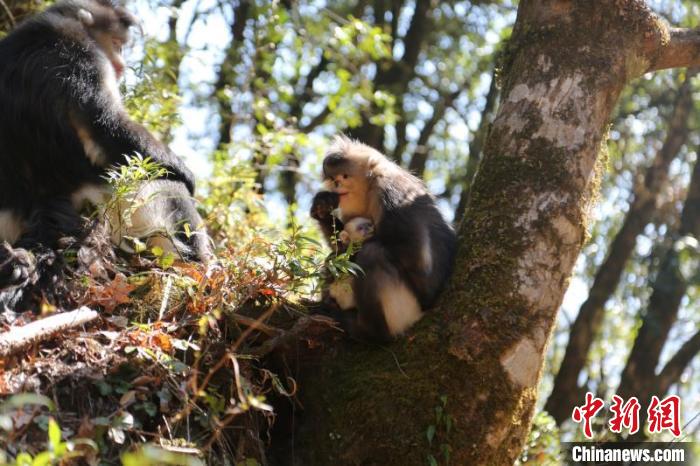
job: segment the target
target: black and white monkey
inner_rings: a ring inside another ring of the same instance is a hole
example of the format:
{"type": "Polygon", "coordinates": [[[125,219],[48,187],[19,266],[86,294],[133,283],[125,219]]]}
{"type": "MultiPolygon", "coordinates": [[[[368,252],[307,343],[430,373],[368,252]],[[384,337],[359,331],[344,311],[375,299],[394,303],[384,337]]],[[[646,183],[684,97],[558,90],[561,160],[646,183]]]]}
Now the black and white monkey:
{"type": "Polygon", "coordinates": [[[193,200],[194,177],[182,161],[143,127],[129,118],[121,101],[117,83],[126,67],[120,51],[129,39],[129,30],[137,24],[134,16],[111,0],[60,0],[54,5],[20,25],[0,42],[0,240],[14,245],[16,249],[2,247],[1,263],[14,253],[22,265],[22,249],[41,245],[51,249],[62,236],[79,236],[82,225],[78,212],[85,201],[101,204],[109,194],[104,176],[110,166],[126,164],[125,156],[137,154],[149,157],[169,172],[163,179],[148,182],[138,197],[145,203],[135,211],[127,230],[121,224],[112,227],[113,241],[118,244],[126,233],[134,236],[155,235],[150,241],[185,258],[207,261],[211,256],[209,242],[193,200]]]}
{"type": "Polygon", "coordinates": [[[351,279],[355,310],[351,311],[333,307],[321,310],[331,315],[353,336],[382,341],[386,341],[403,333],[421,318],[424,311],[433,305],[451,273],[456,247],[456,234],[437,209],[434,197],[428,192],[423,182],[395,164],[373,148],[344,137],[337,137],[328,150],[323,162],[323,173],[327,190],[317,193],[312,203],[311,216],[317,220],[329,243],[336,241],[345,224],[358,218],[370,220],[374,230],[371,236],[365,240],[353,260],[364,271],[351,279]],[[335,219],[332,213],[337,207],[340,219],[335,219]]]}

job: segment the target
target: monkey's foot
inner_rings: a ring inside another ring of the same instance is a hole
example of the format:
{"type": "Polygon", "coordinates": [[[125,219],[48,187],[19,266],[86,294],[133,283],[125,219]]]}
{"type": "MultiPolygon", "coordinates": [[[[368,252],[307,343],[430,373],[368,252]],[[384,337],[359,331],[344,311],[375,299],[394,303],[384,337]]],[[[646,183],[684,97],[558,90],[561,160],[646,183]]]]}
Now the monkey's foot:
{"type": "Polygon", "coordinates": [[[21,285],[27,283],[34,276],[36,268],[36,263],[32,254],[26,250],[21,248],[13,249],[7,242],[0,244],[0,290],[13,286],[21,285]]]}

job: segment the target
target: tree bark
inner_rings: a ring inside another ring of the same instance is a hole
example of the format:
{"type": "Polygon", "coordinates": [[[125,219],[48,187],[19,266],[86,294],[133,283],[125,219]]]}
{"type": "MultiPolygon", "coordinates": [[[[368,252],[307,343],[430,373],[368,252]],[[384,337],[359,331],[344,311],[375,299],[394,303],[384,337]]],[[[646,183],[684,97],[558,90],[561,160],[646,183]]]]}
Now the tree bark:
{"type": "Polygon", "coordinates": [[[295,436],[300,464],[424,465],[428,456],[441,457],[439,452],[450,451],[450,463],[463,465],[511,465],[520,453],[529,430],[546,347],[571,272],[585,237],[585,227],[596,184],[597,158],[612,109],[625,82],[649,70],[668,36],[666,26],[639,0],[600,0],[595,2],[556,0],[521,0],[508,56],[502,102],[491,130],[464,219],[459,230],[460,245],[453,277],[439,304],[410,333],[387,348],[355,345],[351,350],[326,351],[317,366],[301,377],[302,402],[307,412],[295,436]],[[432,443],[427,440],[426,431],[435,431],[432,443]],[[437,418],[435,407],[442,408],[437,418]]]}
{"type": "Polygon", "coordinates": [[[569,341],[559,370],[555,378],[552,392],[545,406],[545,410],[560,424],[570,417],[573,407],[583,399],[587,387],[578,385],[578,378],[586,363],[589,350],[600,329],[604,314],[604,306],[616,289],[628,260],[633,253],[637,238],[651,219],[657,207],[659,195],[666,184],[669,166],[687,140],[689,132],[688,123],[690,112],[693,106],[691,79],[697,72],[688,73],[678,92],[675,105],[669,123],[666,138],[662,147],[657,153],[653,162],[646,172],[643,184],[637,189],[622,226],[611,243],[607,256],[597,271],[587,299],[582,305],[569,333],[569,341]]]}

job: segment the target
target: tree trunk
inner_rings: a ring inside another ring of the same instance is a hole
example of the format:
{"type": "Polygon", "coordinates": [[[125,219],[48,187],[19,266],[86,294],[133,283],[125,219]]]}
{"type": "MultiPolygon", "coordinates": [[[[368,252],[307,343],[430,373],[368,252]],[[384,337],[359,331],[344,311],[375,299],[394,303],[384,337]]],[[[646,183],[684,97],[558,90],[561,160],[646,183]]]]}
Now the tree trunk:
{"type": "Polygon", "coordinates": [[[696,73],[688,73],[678,93],[665,141],[645,175],[643,184],[637,189],[622,226],[612,242],[605,260],[598,269],[587,299],[582,305],[569,334],[569,341],[559,370],[555,378],[553,390],[544,408],[560,424],[570,417],[573,407],[583,399],[587,387],[578,385],[578,378],[586,363],[590,348],[600,329],[604,314],[604,306],[617,287],[627,262],[635,247],[636,239],[651,219],[656,209],[659,195],[666,184],[669,166],[687,140],[689,131],[688,122],[690,111],[693,105],[691,79],[696,73]]]}
{"type": "Polygon", "coordinates": [[[575,1],[521,0],[507,63],[502,102],[489,136],[464,219],[459,231],[460,245],[454,275],[439,305],[408,335],[387,348],[356,345],[349,350],[326,351],[318,365],[301,377],[302,402],[307,411],[295,436],[298,465],[422,465],[430,455],[444,464],[443,453],[449,451],[451,465],[511,465],[520,453],[530,427],[545,350],[571,272],[585,237],[585,226],[596,185],[597,158],[612,109],[626,81],[656,67],[679,66],[698,57],[694,36],[672,35],[641,1],[623,0],[575,1]]]}

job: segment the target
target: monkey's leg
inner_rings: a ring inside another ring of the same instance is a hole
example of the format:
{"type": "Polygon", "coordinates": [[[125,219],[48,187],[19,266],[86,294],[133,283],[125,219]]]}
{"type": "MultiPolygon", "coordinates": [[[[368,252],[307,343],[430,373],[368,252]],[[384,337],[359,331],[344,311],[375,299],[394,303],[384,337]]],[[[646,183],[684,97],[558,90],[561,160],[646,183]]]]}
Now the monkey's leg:
{"type": "Polygon", "coordinates": [[[345,324],[349,333],[354,336],[367,338],[377,341],[387,341],[403,333],[422,317],[422,311],[420,305],[413,291],[402,278],[397,267],[391,262],[391,257],[383,246],[378,241],[365,243],[356,256],[356,262],[362,269],[364,273],[354,278],[353,289],[357,306],[357,311],[350,319],[344,316],[345,324]]]}
{"type": "Polygon", "coordinates": [[[32,249],[38,246],[42,246],[46,248],[54,248],[58,246],[59,239],[66,237],[80,237],[84,231],[84,222],[68,198],[63,196],[42,202],[32,211],[28,219],[26,232],[16,241],[16,246],[28,249],[32,249]]]}

